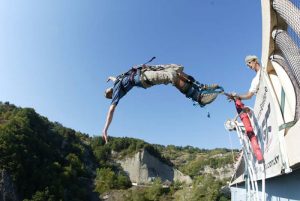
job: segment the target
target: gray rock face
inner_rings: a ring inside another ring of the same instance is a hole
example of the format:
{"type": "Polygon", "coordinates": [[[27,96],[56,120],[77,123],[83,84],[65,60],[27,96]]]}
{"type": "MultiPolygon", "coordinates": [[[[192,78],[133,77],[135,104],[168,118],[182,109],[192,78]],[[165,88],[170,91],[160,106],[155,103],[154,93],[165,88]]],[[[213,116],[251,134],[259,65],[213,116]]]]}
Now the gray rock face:
{"type": "Polygon", "coordinates": [[[231,178],[232,174],[233,176],[234,170],[233,166],[232,164],[228,164],[221,168],[214,169],[208,166],[206,166],[204,167],[204,171],[202,171],[200,172],[206,174],[210,174],[212,175],[216,178],[220,180],[231,178]]]}
{"type": "Polygon", "coordinates": [[[192,181],[190,177],[185,175],[179,171],[168,165],[162,162],[157,158],[148,153],[146,150],[141,150],[132,157],[124,159],[125,160],[118,161],[121,165],[124,170],[128,173],[130,179],[133,183],[142,184],[150,183],[153,179],[158,177],[161,178],[162,182],[168,181],[172,182],[177,180],[182,182],[191,183],[192,181]]]}
{"type": "Polygon", "coordinates": [[[19,200],[17,195],[15,185],[14,185],[12,180],[9,174],[4,170],[0,170],[0,201],[17,201],[19,200]]]}

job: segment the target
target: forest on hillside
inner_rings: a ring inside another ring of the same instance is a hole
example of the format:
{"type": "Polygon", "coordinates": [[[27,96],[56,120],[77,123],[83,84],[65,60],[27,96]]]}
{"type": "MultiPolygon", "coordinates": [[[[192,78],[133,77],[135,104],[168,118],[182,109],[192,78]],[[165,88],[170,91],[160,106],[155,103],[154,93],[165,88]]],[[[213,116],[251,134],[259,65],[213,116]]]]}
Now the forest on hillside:
{"type": "Polygon", "coordinates": [[[31,108],[21,108],[7,102],[0,102],[0,172],[8,172],[14,187],[17,200],[34,201],[45,201],[68,200],[77,201],[100,200],[101,196],[113,191],[118,191],[127,200],[181,200],[182,195],[188,195],[191,200],[226,200],[230,198],[220,190],[229,179],[220,180],[211,175],[203,173],[203,168],[207,166],[216,169],[233,163],[238,150],[220,149],[209,150],[186,146],[187,147],[152,145],[142,140],[130,138],[117,138],[111,137],[109,143],[104,145],[100,137],[93,137],[66,127],[57,122],[50,122],[47,118],[40,115],[31,108]],[[146,149],[149,153],[165,163],[178,169],[192,178],[193,182],[190,187],[176,181],[167,189],[162,188],[162,181],[158,178],[146,188],[141,189],[133,188],[129,178],[120,165],[116,163],[115,159],[125,158],[132,155],[142,149],[146,149]]]}

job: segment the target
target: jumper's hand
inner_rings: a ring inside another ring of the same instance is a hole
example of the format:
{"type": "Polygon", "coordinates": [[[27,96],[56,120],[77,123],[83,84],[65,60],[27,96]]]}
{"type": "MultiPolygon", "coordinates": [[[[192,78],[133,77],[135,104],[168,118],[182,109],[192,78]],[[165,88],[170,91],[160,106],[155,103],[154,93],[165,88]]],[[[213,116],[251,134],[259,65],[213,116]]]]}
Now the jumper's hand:
{"type": "Polygon", "coordinates": [[[111,76],[109,76],[107,80],[107,82],[112,81],[114,82],[116,79],[115,77],[111,76]]]}
{"type": "Polygon", "coordinates": [[[102,138],[105,142],[106,145],[108,142],[108,136],[107,131],[103,130],[102,134],[102,138]]]}

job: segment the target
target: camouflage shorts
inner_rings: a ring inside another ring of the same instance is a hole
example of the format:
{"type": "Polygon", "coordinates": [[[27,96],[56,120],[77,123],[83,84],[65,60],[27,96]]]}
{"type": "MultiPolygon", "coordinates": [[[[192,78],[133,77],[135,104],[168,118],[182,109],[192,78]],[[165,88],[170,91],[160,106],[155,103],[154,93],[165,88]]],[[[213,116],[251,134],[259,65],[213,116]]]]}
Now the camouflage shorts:
{"type": "Polygon", "coordinates": [[[154,85],[164,84],[166,85],[170,83],[172,83],[174,86],[178,77],[178,73],[183,71],[183,66],[175,64],[168,64],[166,65],[160,65],[150,66],[150,68],[143,69],[141,73],[141,79],[142,85],[146,88],[150,87],[154,85]]]}

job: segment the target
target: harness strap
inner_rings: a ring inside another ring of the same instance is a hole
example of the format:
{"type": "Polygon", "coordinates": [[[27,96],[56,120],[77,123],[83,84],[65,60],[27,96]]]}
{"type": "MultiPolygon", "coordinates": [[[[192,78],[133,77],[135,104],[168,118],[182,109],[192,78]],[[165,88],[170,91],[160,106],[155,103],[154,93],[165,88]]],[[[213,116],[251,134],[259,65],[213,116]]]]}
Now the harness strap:
{"type": "Polygon", "coordinates": [[[141,68],[142,67],[136,68],[132,67],[134,68],[132,68],[125,73],[122,74],[116,77],[118,78],[115,78],[119,81],[123,79],[125,76],[129,76],[129,79],[132,84],[136,83],[134,81],[134,77],[136,74],[140,74],[141,68]]]}
{"type": "Polygon", "coordinates": [[[161,66],[157,67],[153,66],[143,65],[142,67],[138,67],[144,70],[143,71],[151,70],[152,71],[158,71],[166,69],[165,68],[161,66]]]}
{"type": "Polygon", "coordinates": [[[215,93],[223,93],[224,91],[223,87],[218,86],[216,87],[210,87],[212,88],[208,87],[205,87],[201,89],[202,93],[208,94],[215,93]]]}
{"type": "Polygon", "coordinates": [[[132,84],[136,83],[134,81],[134,77],[137,73],[138,69],[137,68],[133,68],[129,71],[131,71],[130,74],[130,78],[129,79],[132,84]]]}

